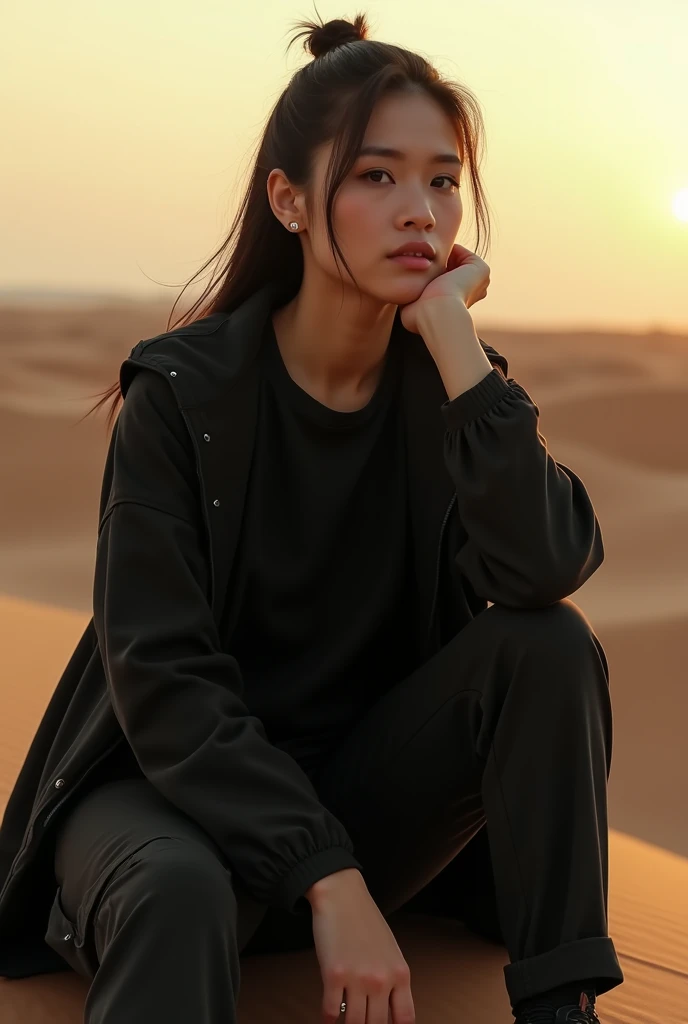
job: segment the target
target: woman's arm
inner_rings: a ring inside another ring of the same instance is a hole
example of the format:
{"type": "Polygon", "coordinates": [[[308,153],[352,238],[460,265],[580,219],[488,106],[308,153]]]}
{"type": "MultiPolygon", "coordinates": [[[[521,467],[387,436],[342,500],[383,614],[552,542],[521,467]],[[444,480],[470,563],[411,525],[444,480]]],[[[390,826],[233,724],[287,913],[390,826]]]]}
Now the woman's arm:
{"type": "Polygon", "coordinates": [[[263,725],[242,700],[243,682],[237,661],[223,650],[208,600],[209,572],[193,446],[171,387],[155,370],[142,369],[131,383],[114,430],[108,459],[112,481],[99,528],[94,584],[94,620],[113,709],[144,774],[169,801],[199,823],[221,848],[255,899],[292,910],[315,881],[342,868],[361,868],[344,827],[320,802],[310,780],[293,758],[269,743],[263,725]]]}
{"type": "Polygon", "coordinates": [[[428,309],[421,321],[424,341],[431,352],[451,398],[441,407],[445,423],[445,461],[456,487],[459,516],[468,537],[455,556],[458,568],[468,579],[477,594],[494,603],[514,607],[541,607],[573,594],[602,564],[604,552],[600,526],[584,485],[577,475],[554,459],[539,431],[539,409],[521,385],[508,376],[507,360],[477,337],[470,313],[462,303],[446,304],[428,309]],[[477,381],[470,386],[463,365],[470,356],[477,381]],[[496,366],[493,370],[480,371],[481,364],[496,366]]]}

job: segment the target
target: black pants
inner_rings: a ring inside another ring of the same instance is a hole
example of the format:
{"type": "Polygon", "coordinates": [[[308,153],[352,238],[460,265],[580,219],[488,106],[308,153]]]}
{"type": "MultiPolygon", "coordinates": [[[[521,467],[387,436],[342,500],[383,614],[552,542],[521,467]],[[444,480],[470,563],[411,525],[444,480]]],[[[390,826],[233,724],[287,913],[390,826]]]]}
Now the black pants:
{"type": "MultiPolygon", "coordinates": [[[[515,610],[493,605],[472,621],[437,654],[380,698],[326,762],[316,781],[319,797],[348,828],[370,892],[385,917],[401,908],[455,916],[477,932],[506,946],[505,982],[511,1003],[573,980],[593,979],[599,995],[624,981],[607,922],[608,860],[607,784],[611,765],[612,723],[607,658],[585,615],[568,599],[541,610],[515,610]]],[[[103,783],[80,798],[57,834],[55,873],[58,887],[45,940],[77,971],[92,980],[86,1002],[86,1024],[143,1024],[153,1020],[215,1024],[234,1021],[240,981],[239,954],[313,946],[311,919],[259,904],[247,894],[212,839],[142,777],[103,783]]]]}

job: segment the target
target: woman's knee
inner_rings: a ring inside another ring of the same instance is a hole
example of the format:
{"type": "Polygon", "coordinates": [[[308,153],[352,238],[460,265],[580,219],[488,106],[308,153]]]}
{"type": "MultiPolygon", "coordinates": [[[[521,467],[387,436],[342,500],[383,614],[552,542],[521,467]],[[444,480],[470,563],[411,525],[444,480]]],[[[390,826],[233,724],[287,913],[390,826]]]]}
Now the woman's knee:
{"type": "Polygon", "coordinates": [[[236,916],[237,903],[230,872],[213,852],[203,844],[176,837],[159,837],[149,841],[126,859],[119,867],[110,889],[116,888],[120,902],[140,907],[167,917],[175,927],[187,921],[209,920],[216,914],[224,920],[233,920],[236,916]]]}
{"type": "Polygon", "coordinates": [[[491,617],[491,642],[501,645],[502,657],[524,669],[523,677],[541,681],[545,672],[548,690],[557,685],[581,697],[588,692],[605,695],[609,688],[609,667],[603,647],[587,617],[578,605],[568,597],[551,605],[538,609],[515,609],[494,605],[485,614],[491,617]]]}
{"type": "Polygon", "coordinates": [[[217,949],[225,946],[236,949],[238,928],[236,899],[230,873],[219,858],[204,844],[190,839],[161,836],[151,839],[127,856],[117,867],[100,889],[82,929],[91,935],[97,963],[101,963],[109,950],[127,950],[127,956],[147,957],[163,955],[169,943],[217,943],[217,949]]]}
{"type": "Polygon", "coordinates": [[[590,646],[596,639],[592,625],[580,607],[568,597],[552,604],[538,608],[513,608],[501,605],[493,605],[484,614],[490,617],[491,627],[503,636],[516,639],[521,647],[544,646],[556,650],[569,651],[577,645],[585,648],[590,646]]]}

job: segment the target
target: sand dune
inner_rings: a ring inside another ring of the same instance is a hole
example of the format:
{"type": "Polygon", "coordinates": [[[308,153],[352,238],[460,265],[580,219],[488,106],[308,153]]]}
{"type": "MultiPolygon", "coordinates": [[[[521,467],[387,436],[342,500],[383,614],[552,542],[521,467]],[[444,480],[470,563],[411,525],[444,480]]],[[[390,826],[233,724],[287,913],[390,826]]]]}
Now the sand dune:
{"type": "MultiPolygon", "coordinates": [[[[508,357],[511,372],[539,404],[542,432],[552,456],[583,478],[602,525],[607,560],[598,572],[573,597],[592,621],[609,659],[615,718],[614,750],[610,788],[610,926],[627,982],[598,1000],[603,1024],[688,1024],[688,768],[684,737],[688,706],[684,666],[688,616],[688,453],[688,339],[659,333],[646,336],[588,332],[544,333],[492,330],[478,326],[480,336],[508,357]]],[[[107,439],[103,414],[77,424],[96,392],[111,384],[133,344],[166,328],[168,308],[133,303],[101,309],[0,307],[0,434],[0,653],[3,684],[0,711],[0,811],[6,801],[46,703],[90,615],[99,490],[107,439]]],[[[456,922],[400,914],[394,926],[411,967],[418,1019],[428,1024],[458,1020],[489,1024],[511,1020],[503,984],[504,949],[483,943],[456,922]]],[[[240,1014],[243,1024],[277,1019],[295,1023],[316,1018],[321,985],[313,952],[307,951],[244,960],[240,1014]]],[[[79,1022],[86,984],[74,974],[0,983],[1,1024],[79,1022]]]]}
{"type": "Polygon", "coordinates": [[[636,388],[625,393],[599,394],[549,406],[544,419],[545,433],[554,439],[574,436],[578,443],[616,459],[626,460],[653,470],[663,469],[681,473],[688,471],[688,407],[685,388],[667,389],[636,388]]]}

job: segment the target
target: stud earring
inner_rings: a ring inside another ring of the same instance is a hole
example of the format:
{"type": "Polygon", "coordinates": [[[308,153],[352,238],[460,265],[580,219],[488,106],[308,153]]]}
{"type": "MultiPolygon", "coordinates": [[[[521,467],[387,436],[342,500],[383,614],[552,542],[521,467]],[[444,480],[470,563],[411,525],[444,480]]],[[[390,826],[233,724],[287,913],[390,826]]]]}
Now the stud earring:
{"type": "Polygon", "coordinates": [[[298,230],[299,224],[298,226],[298,222],[294,221],[290,222],[289,227],[293,230],[298,230]]]}

